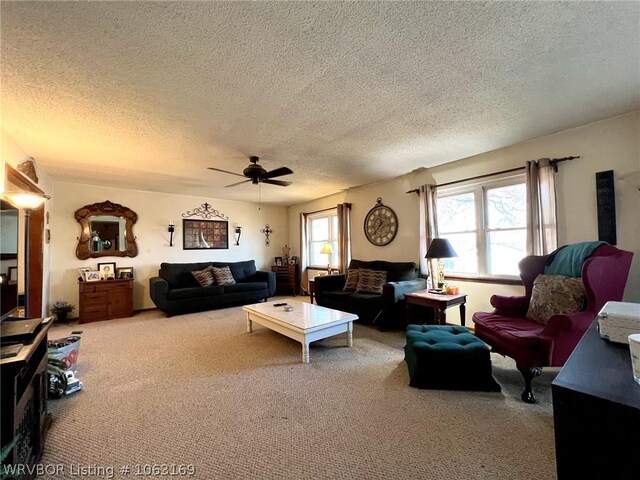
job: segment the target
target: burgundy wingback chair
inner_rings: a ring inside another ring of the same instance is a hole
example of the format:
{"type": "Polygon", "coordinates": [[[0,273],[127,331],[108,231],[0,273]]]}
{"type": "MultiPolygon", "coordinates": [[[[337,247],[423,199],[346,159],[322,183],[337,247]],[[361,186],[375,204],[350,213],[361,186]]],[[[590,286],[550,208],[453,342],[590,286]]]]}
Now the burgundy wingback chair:
{"type": "Polygon", "coordinates": [[[528,256],[519,262],[520,275],[525,288],[525,295],[507,297],[494,294],[489,301],[495,309],[492,313],[478,312],[473,315],[475,326],[475,335],[491,346],[494,352],[513,358],[525,381],[525,389],[520,397],[527,403],[535,403],[531,385],[532,379],[541,373],[541,368],[545,366],[559,367],[563,365],[606,301],[621,301],[624,291],[632,259],[633,253],[605,244],[596,248],[583,264],[581,275],[585,287],[587,302],[584,310],[573,314],[563,314],[552,316],[545,326],[526,318],[535,278],[543,272],[548,256],[528,256]]]}

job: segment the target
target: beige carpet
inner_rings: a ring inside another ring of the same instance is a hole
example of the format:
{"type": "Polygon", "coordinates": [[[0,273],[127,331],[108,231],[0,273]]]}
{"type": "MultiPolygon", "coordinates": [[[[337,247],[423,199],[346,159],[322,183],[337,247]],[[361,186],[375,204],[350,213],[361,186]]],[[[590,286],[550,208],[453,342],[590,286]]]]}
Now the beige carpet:
{"type": "MultiPolygon", "coordinates": [[[[556,477],[550,383],[556,372],[548,372],[534,382],[539,404],[529,406],[520,401],[521,379],[510,360],[493,355],[495,377],[503,387],[501,394],[410,389],[403,354],[404,338],[401,332],[382,332],[356,324],[353,348],[347,348],[345,334],[311,345],[311,364],[302,364],[300,344],[261,327],[248,335],[240,307],[167,318],[155,311],[141,313],[132,318],[72,326],[55,324],[49,338],[60,338],[75,329],[82,329],[78,376],[85,384],[84,390],[65,399],[49,402],[54,419],[42,460],[46,464],[115,467],[115,478],[131,478],[137,464],[194,464],[197,479],[258,478],[299,479],[306,478],[547,479],[556,477]],[[122,465],[132,466],[128,477],[119,474],[122,465]]],[[[80,474],[72,478],[106,478],[80,474]]]]}

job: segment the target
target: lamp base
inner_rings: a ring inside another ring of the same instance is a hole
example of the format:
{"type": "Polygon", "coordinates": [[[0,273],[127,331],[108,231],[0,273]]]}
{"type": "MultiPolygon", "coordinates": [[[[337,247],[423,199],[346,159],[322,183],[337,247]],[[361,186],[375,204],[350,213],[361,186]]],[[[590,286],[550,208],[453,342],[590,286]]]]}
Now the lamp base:
{"type": "Polygon", "coordinates": [[[438,283],[438,288],[441,289],[443,288],[445,283],[444,272],[444,262],[442,259],[438,259],[438,280],[437,285],[438,283]]]}

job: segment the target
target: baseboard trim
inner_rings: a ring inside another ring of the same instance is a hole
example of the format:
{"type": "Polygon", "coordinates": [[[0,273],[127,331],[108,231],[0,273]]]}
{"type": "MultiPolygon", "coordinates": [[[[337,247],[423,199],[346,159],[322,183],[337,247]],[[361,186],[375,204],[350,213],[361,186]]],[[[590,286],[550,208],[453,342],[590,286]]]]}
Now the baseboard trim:
{"type": "Polygon", "coordinates": [[[144,312],[146,311],[157,310],[157,307],[145,307],[147,308],[133,309],[133,313],[134,315],[138,313],[144,312]]]}

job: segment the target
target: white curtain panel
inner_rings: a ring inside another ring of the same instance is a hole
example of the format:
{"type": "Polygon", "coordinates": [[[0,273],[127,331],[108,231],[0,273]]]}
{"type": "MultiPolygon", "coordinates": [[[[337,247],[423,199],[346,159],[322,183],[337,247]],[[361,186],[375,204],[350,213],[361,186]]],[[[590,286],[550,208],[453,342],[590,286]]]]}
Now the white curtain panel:
{"type": "Polygon", "coordinates": [[[419,255],[420,257],[420,271],[422,275],[429,275],[430,266],[428,261],[425,257],[429,246],[433,238],[437,236],[436,186],[427,184],[420,187],[419,192],[420,222],[419,220],[420,230],[419,255]]]}
{"type": "Polygon", "coordinates": [[[346,274],[351,258],[351,223],[350,219],[351,203],[337,204],[338,230],[339,267],[340,272],[346,274]]]}
{"type": "Polygon", "coordinates": [[[300,256],[299,260],[301,272],[301,283],[300,287],[303,292],[307,292],[308,288],[308,279],[307,272],[309,257],[307,237],[307,213],[300,213],[300,256]]]}
{"type": "Polygon", "coordinates": [[[557,249],[557,217],[556,212],[555,169],[550,159],[545,158],[534,161],[526,161],[526,170],[527,210],[527,254],[532,255],[546,255],[557,249]]]}

